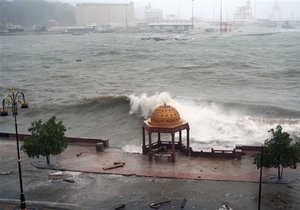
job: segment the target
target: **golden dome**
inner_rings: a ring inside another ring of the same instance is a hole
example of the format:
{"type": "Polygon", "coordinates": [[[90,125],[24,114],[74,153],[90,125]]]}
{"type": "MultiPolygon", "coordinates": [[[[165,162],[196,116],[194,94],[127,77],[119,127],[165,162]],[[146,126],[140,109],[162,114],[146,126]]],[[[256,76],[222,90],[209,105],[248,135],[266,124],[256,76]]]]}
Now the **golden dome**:
{"type": "Polygon", "coordinates": [[[160,127],[170,127],[177,126],[183,123],[178,112],[174,107],[165,104],[163,105],[158,107],[152,112],[151,117],[148,122],[151,126],[160,127]]]}

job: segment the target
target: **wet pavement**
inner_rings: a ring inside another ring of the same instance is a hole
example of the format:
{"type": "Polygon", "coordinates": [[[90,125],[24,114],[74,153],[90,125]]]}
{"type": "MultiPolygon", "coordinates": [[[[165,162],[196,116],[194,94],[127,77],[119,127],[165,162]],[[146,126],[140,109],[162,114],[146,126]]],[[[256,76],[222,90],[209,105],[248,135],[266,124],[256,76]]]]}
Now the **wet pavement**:
{"type": "MultiPolygon", "coordinates": [[[[117,149],[109,149],[102,153],[97,153],[95,147],[85,147],[72,145],[61,155],[51,157],[52,169],[43,169],[46,165],[46,158],[34,159],[28,159],[22,152],[22,161],[23,183],[26,200],[30,209],[74,209],[66,205],[73,205],[79,209],[113,209],[125,205],[123,209],[151,209],[149,203],[170,200],[169,204],[160,207],[159,209],[179,209],[183,198],[187,199],[185,209],[224,209],[228,206],[233,209],[257,209],[259,170],[253,165],[251,156],[245,156],[240,160],[230,160],[187,157],[177,154],[176,163],[171,163],[166,159],[161,159],[150,163],[145,155],[124,153],[117,149]],[[61,170],[70,179],[69,181],[48,179],[48,175],[61,170]],[[125,166],[105,171],[104,167],[112,166],[116,162],[125,162],[125,166]],[[37,206],[35,202],[43,202],[37,206]]],[[[299,170],[284,170],[284,185],[272,179],[276,173],[275,169],[263,169],[265,182],[262,187],[262,209],[300,209],[300,175],[299,170]]],[[[15,142],[11,141],[0,140],[0,197],[6,201],[17,200],[19,195],[19,185],[16,159],[15,142]]],[[[8,204],[0,200],[0,209],[16,209],[17,203],[8,204]]]]}
{"type": "MultiPolygon", "coordinates": [[[[49,202],[33,202],[31,201],[26,203],[28,210],[82,210],[82,207],[76,205],[66,204],[61,204],[55,203],[57,204],[52,204],[49,202]]],[[[19,210],[20,201],[18,200],[0,199],[0,210],[19,210]]]]}
{"type": "MultiPolygon", "coordinates": [[[[241,160],[235,159],[202,158],[200,157],[188,157],[179,152],[176,155],[176,162],[172,163],[165,157],[161,157],[149,163],[147,155],[128,153],[123,152],[118,149],[107,149],[103,152],[96,152],[95,147],[85,147],[72,145],[62,154],[53,158],[54,162],[52,166],[53,169],[62,170],[98,173],[103,174],[115,174],[129,176],[137,176],[154,177],[169,178],[192,179],[223,181],[236,181],[259,182],[259,171],[253,163],[252,153],[245,155],[241,160]],[[105,169],[124,162],[124,165],[117,168],[105,169]]],[[[264,169],[263,173],[266,178],[264,181],[269,181],[269,176],[277,173],[277,169],[264,169]]],[[[294,176],[300,173],[300,169],[294,170],[287,169],[284,171],[294,177],[294,176]]],[[[44,163],[39,162],[36,166],[45,167],[44,163]]]]}

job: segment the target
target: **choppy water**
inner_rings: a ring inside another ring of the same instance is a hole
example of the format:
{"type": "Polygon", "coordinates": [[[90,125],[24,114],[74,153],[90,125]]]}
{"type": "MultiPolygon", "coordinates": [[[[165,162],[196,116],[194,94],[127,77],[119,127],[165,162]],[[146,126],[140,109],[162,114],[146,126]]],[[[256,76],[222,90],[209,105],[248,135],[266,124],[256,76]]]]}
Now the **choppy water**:
{"type": "MultiPolygon", "coordinates": [[[[63,120],[69,136],[82,136],[104,138],[109,138],[111,146],[119,146],[128,151],[140,150],[141,141],[141,127],[143,119],[148,117],[151,110],[165,101],[177,108],[183,118],[190,123],[191,129],[192,146],[199,148],[222,147],[231,147],[237,144],[258,144],[268,138],[268,130],[279,124],[294,136],[300,137],[300,40],[300,31],[269,34],[264,36],[257,35],[247,36],[235,34],[187,36],[189,40],[181,41],[170,40],[158,42],[151,40],[143,40],[139,38],[150,35],[132,34],[91,34],[82,36],[56,35],[0,36],[0,95],[6,95],[11,87],[19,88],[24,92],[30,104],[30,110],[21,111],[18,118],[20,131],[25,132],[33,120],[44,119],[54,115],[63,120]]],[[[12,117],[0,118],[0,130],[14,131],[12,117]]]]}

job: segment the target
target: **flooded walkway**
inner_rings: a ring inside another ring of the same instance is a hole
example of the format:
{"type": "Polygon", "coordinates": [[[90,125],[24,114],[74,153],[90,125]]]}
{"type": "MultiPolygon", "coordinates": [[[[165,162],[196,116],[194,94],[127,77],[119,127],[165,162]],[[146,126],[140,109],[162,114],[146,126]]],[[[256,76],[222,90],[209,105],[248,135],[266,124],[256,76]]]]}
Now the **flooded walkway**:
{"type": "MultiPolygon", "coordinates": [[[[58,204],[69,204],[77,206],[81,209],[113,209],[124,204],[127,209],[151,209],[148,203],[170,200],[170,204],[161,207],[160,209],[178,209],[183,199],[187,199],[186,209],[222,209],[222,206],[227,205],[233,209],[257,209],[259,171],[252,163],[251,155],[243,156],[242,160],[232,160],[201,158],[194,158],[183,156],[178,152],[176,162],[172,163],[163,158],[149,163],[147,157],[139,154],[125,153],[117,149],[107,149],[103,152],[96,152],[96,147],[70,145],[67,150],[60,155],[51,157],[52,169],[39,169],[46,166],[46,158],[28,159],[25,154],[21,152],[22,160],[23,181],[25,196],[29,207],[35,207],[34,202],[46,202],[37,209],[41,209],[57,205],[57,208],[52,207],[51,209],[71,209],[58,204]],[[68,182],[61,180],[51,180],[48,175],[58,171],[71,176],[75,182],[68,182]],[[123,166],[108,170],[103,169],[112,166],[117,163],[124,162],[123,166]]],[[[267,181],[262,185],[262,209],[300,209],[300,204],[299,200],[300,178],[299,170],[284,170],[284,177],[294,177],[288,184],[273,184],[267,181]]],[[[0,198],[9,201],[13,199],[17,202],[10,204],[0,201],[0,209],[7,209],[18,204],[19,191],[16,158],[16,146],[14,141],[0,140],[0,147],[0,198]]],[[[271,175],[276,177],[276,170],[264,169],[264,179],[271,175]]]]}
{"type": "MultiPolygon", "coordinates": [[[[76,171],[91,173],[110,174],[115,174],[129,176],[138,176],[183,179],[196,179],[205,180],[228,181],[259,182],[259,171],[253,163],[252,155],[250,154],[243,156],[241,160],[235,159],[220,159],[214,158],[188,157],[178,152],[176,155],[176,162],[172,163],[165,157],[160,157],[150,162],[148,161],[148,157],[140,154],[126,153],[118,149],[107,149],[103,152],[96,152],[95,147],[84,147],[75,145],[71,145],[67,150],[60,155],[51,158],[54,162],[53,169],[61,170],[76,171]],[[118,165],[118,164],[123,163],[125,164],[118,165]]],[[[277,170],[273,169],[264,169],[263,172],[264,176],[276,175],[277,170]]],[[[286,169],[284,173],[300,174],[300,169],[292,170],[286,169]]],[[[41,166],[42,167],[46,165],[40,162],[41,166]]]]}

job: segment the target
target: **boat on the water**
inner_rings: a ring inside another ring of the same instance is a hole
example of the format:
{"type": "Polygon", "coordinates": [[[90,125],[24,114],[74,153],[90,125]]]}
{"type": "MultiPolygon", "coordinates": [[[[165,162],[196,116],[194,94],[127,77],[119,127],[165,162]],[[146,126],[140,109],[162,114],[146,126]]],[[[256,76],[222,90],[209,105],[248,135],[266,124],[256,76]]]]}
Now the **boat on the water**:
{"type": "Polygon", "coordinates": [[[289,22],[290,21],[285,21],[281,27],[286,29],[290,29],[297,28],[295,26],[291,26],[289,22]]]}

